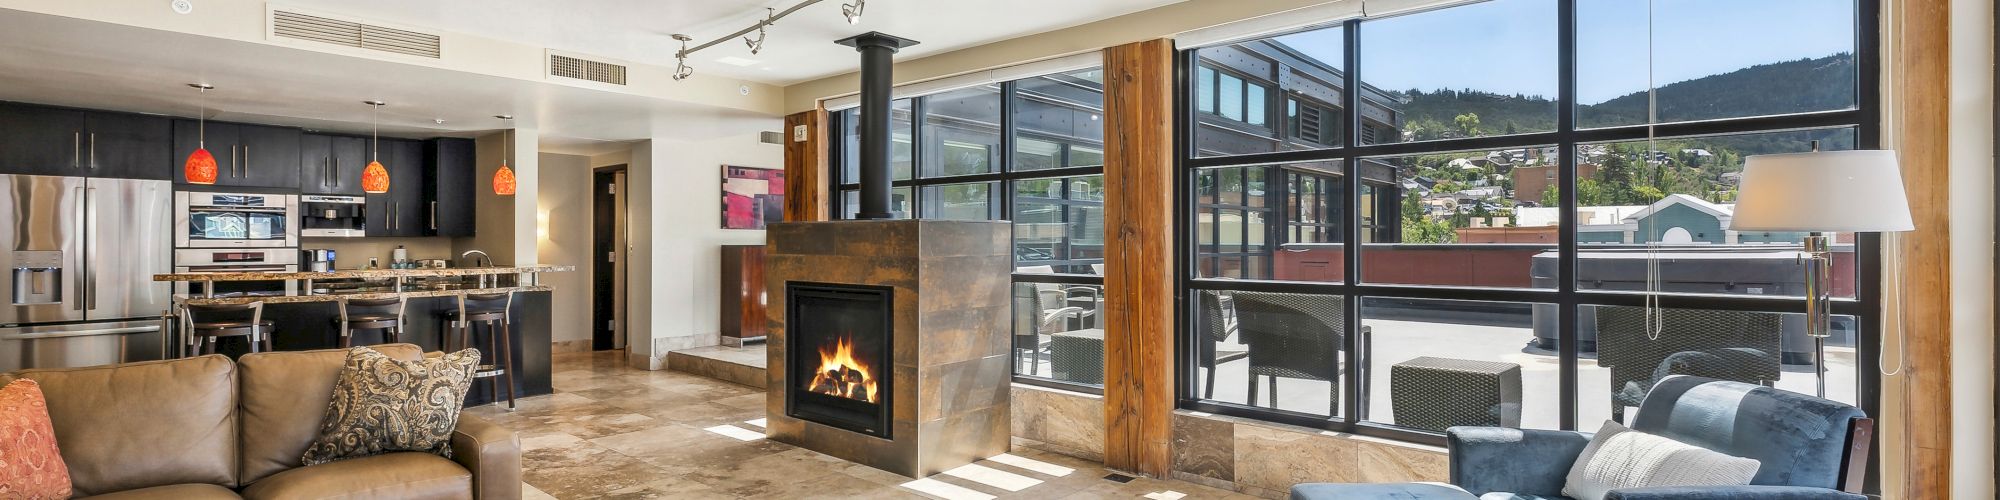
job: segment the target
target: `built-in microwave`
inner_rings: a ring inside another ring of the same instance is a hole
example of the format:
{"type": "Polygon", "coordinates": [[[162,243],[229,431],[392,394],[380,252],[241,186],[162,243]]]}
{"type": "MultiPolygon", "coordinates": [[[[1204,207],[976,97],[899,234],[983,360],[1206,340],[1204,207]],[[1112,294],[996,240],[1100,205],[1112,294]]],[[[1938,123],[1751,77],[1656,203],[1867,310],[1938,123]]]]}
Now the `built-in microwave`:
{"type": "Polygon", "coordinates": [[[200,192],[175,192],[175,247],[183,248],[281,248],[298,246],[298,195],[200,192]]]}

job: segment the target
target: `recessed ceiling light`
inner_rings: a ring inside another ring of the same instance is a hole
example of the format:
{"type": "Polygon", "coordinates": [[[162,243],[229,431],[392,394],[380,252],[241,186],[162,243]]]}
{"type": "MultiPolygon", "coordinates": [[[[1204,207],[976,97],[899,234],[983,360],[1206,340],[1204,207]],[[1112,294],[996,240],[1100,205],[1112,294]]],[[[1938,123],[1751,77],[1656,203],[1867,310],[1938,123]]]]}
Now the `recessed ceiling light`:
{"type": "Polygon", "coordinates": [[[716,59],[716,62],[741,67],[747,67],[759,64],[761,61],[733,56],[727,56],[716,59]]]}

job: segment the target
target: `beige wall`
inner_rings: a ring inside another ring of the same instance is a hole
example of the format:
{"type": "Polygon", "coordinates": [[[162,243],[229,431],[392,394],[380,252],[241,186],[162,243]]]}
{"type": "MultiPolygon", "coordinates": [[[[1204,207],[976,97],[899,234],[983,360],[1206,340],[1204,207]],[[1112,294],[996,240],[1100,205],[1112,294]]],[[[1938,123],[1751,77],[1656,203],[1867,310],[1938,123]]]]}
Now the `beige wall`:
{"type": "MultiPolygon", "coordinates": [[[[721,178],[722,164],[781,169],[784,154],[781,146],[761,143],[758,134],[744,134],[712,140],[687,142],[651,141],[632,149],[628,176],[632,250],[629,268],[628,346],[635,365],[660,369],[667,351],[718,344],[720,329],[720,245],[764,243],[763,230],[720,230],[721,178]]],[[[770,129],[782,128],[782,122],[773,118],[770,129]]]]}
{"type": "Polygon", "coordinates": [[[442,237],[427,237],[393,238],[372,237],[368,238],[301,238],[300,248],[323,248],[336,250],[337,265],[342,269],[355,269],[365,266],[369,257],[378,257],[382,267],[388,267],[391,262],[392,250],[400,245],[405,247],[411,260],[438,259],[454,260],[458,254],[453,252],[453,239],[442,237]]]}
{"type": "Polygon", "coordinates": [[[496,265],[524,265],[537,263],[538,215],[536,203],[520,203],[516,200],[537,200],[539,156],[535,129],[517,129],[504,141],[514,151],[505,158],[517,177],[517,190],[514,196],[495,195],[489,183],[503,159],[503,138],[501,132],[484,135],[475,139],[476,178],[481,184],[475,190],[475,237],[453,239],[453,255],[476,249],[485,252],[496,265]]]}
{"type": "Polygon", "coordinates": [[[1951,0],[1950,164],[1951,238],[1950,254],[1952,314],[1952,498],[1996,498],[1995,485],[1994,289],[1995,186],[1994,175],[1994,5],[1992,0],[1951,0]]]}
{"type": "MultiPolygon", "coordinates": [[[[1189,0],[1183,2],[1072,27],[899,62],[894,67],[894,80],[899,85],[1090,51],[1131,42],[1166,37],[1198,29],[1319,5],[1339,2],[1324,0],[1189,0]]],[[[783,108],[787,114],[813,109],[819,100],[857,92],[858,72],[803,82],[785,87],[783,108]]]]}
{"type": "Polygon", "coordinates": [[[550,273],[540,277],[542,283],[555,287],[557,291],[552,297],[552,342],[560,342],[591,339],[592,285],[592,178],[590,157],[543,153],[539,155],[538,198],[539,223],[543,228],[538,243],[538,260],[540,264],[571,265],[578,267],[576,272],[550,273]]]}

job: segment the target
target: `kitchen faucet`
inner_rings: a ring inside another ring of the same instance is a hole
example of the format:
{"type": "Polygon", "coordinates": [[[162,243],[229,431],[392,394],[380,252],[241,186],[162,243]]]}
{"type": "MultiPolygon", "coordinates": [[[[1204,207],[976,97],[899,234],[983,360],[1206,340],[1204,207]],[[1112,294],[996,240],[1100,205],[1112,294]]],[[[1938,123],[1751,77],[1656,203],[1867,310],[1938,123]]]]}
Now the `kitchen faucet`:
{"type": "MultiPolygon", "coordinates": [[[[469,267],[491,267],[492,263],[490,257],[484,252],[476,249],[466,251],[461,254],[461,259],[467,258],[475,254],[479,256],[471,262],[475,265],[469,267]],[[483,266],[478,263],[483,260],[485,263],[483,266]]],[[[477,288],[487,288],[489,275],[482,274],[477,277],[477,288]]]]}

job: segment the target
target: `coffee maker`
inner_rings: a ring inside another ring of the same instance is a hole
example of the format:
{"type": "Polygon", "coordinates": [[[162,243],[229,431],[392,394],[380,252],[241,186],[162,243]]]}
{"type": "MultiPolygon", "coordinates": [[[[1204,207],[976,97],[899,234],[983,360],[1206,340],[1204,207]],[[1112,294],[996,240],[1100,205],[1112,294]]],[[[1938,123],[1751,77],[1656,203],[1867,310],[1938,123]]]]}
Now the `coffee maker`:
{"type": "Polygon", "coordinates": [[[306,270],[313,272],[327,272],[336,270],[336,254],[335,250],[329,249],[303,249],[306,270]]]}

